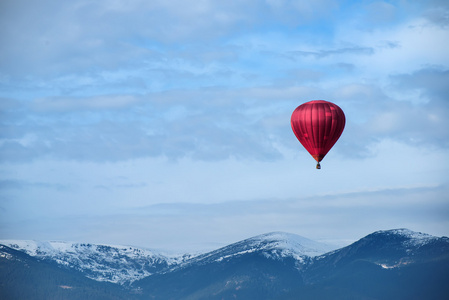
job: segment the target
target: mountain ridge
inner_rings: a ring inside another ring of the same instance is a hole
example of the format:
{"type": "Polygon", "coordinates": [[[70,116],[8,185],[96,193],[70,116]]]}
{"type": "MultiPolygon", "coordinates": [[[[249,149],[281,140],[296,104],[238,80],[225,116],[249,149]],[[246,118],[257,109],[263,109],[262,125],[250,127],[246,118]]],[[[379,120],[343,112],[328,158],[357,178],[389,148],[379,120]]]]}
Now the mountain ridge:
{"type": "MultiPolygon", "coordinates": [[[[226,260],[208,259],[199,264],[187,264],[181,268],[173,268],[168,272],[145,278],[135,283],[148,295],[157,299],[284,299],[442,299],[447,299],[441,293],[449,296],[446,280],[449,280],[449,239],[445,237],[436,237],[404,229],[395,229],[374,232],[347,246],[320,255],[297,260],[292,256],[269,256],[271,248],[264,245],[253,251],[240,252],[236,250],[238,255],[231,256],[226,260]],[[419,281],[426,282],[426,287],[419,285],[419,281]],[[438,279],[428,282],[431,277],[438,279]]],[[[247,246],[249,250],[253,240],[250,238],[247,246]]]]}
{"type": "Polygon", "coordinates": [[[191,259],[184,262],[178,266],[173,267],[184,267],[190,264],[201,264],[210,261],[223,261],[241,255],[256,252],[263,252],[267,258],[278,259],[291,257],[300,262],[302,262],[308,258],[325,253],[336,247],[323,243],[314,241],[298,235],[284,232],[277,231],[259,235],[233,243],[215,250],[196,256],[191,259]]]}
{"type": "Polygon", "coordinates": [[[21,251],[33,257],[43,260],[53,261],[62,266],[74,269],[85,273],[87,277],[99,281],[104,281],[121,284],[128,284],[159,271],[171,265],[176,264],[192,256],[188,254],[176,255],[165,254],[154,250],[138,248],[130,246],[108,245],[54,241],[12,240],[0,240],[0,243],[13,249],[21,251]]]}
{"type": "MultiPolygon", "coordinates": [[[[44,243],[38,247],[30,246],[28,250],[34,257],[6,246],[0,246],[0,276],[7,282],[14,278],[19,281],[10,283],[12,287],[20,286],[21,280],[28,285],[32,285],[27,276],[26,265],[49,273],[56,272],[68,280],[55,283],[52,277],[38,286],[49,284],[44,293],[65,293],[63,298],[73,300],[74,289],[66,288],[76,286],[80,293],[84,291],[81,285],[70,282],[71,278],[80,283],[80,276],[96,279],[89,282],[84,281],[90,292],[93,288],[107,299],[105,287],[94,282],[112,284],[122,299],[193,299],[197,300],[234,299],[334,299],[444,299],[449,293],[449,238],[434,236],[401,228],[375,231],[347,246],[326,252],[329,246],[300,236],[283,232],[273,232],[249,238],[209,252],[193,256],[180,256],[169,261],[157,253],[139,251],[128,246],[111,246],[87,244],[69,245],[62,242],[44,243]],[[115,278],[113,272],[126,274],[115,278]],[[63,255],[57,255],[55,248],[62,251],[63,255]],[[72,258],[77,255],[81,255],[76,259],[72,258]]],[[[20,248],[20,243],[14,245],[9,241],[12,247],[20,248]]],[[[0,297],[2,287],[0,283],[0,297]]]]}
{"type": "Polygon", "coordinates": [[[0,240],[0,243],[9,247],[26,253],[31,256],[46,260],[50,260],[67,267],[72,267],[80,271],[86,272],[88,277],[95,280],[123,284],[128,284],[166,269],[182,267],[188,264],[199,263],[207,258],[221,260],[252,251],[272,251],[265,254],[273,258],[292,256],[299,261],[310,257],[321,254],[335,247],[324,243],[317,242],[295,234],[277,231],[258,235],[220,248],[209,252],[192,254],[188,253],[178,254],[169,254],[165,251],[128,246],[56,241],[12,240],[0,240]],[[118,265],[112,263],[118,259],[130,260],[118,265]],[[142,268],[134,270],[136,264],[141,264],[142,268]],[[137,272],[129,271],[134,266],[133,270],[137,272]],[[146,264],[147,260],[151,263],[146,264]]]}

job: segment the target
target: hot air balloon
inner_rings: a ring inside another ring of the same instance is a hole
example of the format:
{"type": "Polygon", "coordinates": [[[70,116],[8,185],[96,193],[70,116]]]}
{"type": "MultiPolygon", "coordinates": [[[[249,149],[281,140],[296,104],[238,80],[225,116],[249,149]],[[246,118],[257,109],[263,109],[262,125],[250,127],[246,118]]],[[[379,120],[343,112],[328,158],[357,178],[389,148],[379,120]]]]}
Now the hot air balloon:
{"type": "Polygon", "coordinates": [[[334,145],[342,134],[345,126],[345,116],[341,108],[335,104],[324,100],[314,100],[305,103],[297,107],[292,114],[291,119],[291,127],[296,137],[317,162],[317,169],[321,169],[320,162],[334,145]]]}

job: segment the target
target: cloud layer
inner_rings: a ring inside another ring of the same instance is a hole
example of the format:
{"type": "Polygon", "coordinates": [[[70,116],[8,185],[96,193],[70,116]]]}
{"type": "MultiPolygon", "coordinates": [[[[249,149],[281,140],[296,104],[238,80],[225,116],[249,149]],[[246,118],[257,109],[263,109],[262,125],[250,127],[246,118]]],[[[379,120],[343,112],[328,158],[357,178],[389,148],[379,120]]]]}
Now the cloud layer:
{"type": "MultiPolygon", "coordinates": [[[[315,225],[311,218],[299,224],[292,215],[305,216],[307,211],[323,221],[329,210],[318,203],[333,203],[322,199],[309,209],[301,206],[304,199],[328,193],[343,207],[352,205],[353,196],[348,196],[347,202],[338,195],[358,195],[362,199],[374,199],[375,191],[392,189],[404,192],[404,196],[391,196],[399,202],[384,205],[385,217],[393,225],[394,211],[407,207],[405,199],[418,187],[446,187],[449,164],[448,150],[449,78],[449,6],[447,1],[334,1],[246,0],[231,3],[211,0],[189,1],[80,1],[65,3],[49,0],[32,3],[20,1],[2,1],[0,8],[0,217],[4,220],[5,236],[13,227],[13,220],[37,220],[43,227],[52,225],[41,221],[45,207],[52,207],[53,220],[88,218],[92,227],[96,216],[110,222],[124,210],[176,211],[187,221],[191,209],[204,216],[203,225],[214,220],[217,228],[238,218],[240,210],[254,210],[246,233],[256,233],[255,228],[270,229],[256,221],[258,215],[278,229],[315,225]],[[328,168],[319,175],[308,173],[313,160],[295,139],[290,127],[290,114],[299,105],[314,98],[333,101],[345,111],[347,122],[344,133],[325,161],[328,168]],[[288,215],[285,225],[276,227],[276,219],[288,215]],[[277,212],[275,201],[265,199],[281,199],[285,205],[277,212]]],[[[144,217],[155,218],[145,229],[154,229],[157,223],[175,216],[149,213],[144,217]]],[[[344,214],[358,219],[369,211],[355,207],[344,214]]],[[[417,218],[419,203],[402,220],[417,218]]],[[[444,194],[435,192],[439,199],[431,205],[445,211],[440,201],[444,194]]],[[[343,221],[339,216],[329,215],[329,226],[343,221]]],[[[120,216],[130,229],[132,225],[127,214],[120,216]]],[[[430,216],[420,220],[430,229],[430,216]]],[[[237,235],[235,230],[226,231],[229,237],[237,235]]],[[[427,194],[419,190],[420,198],[423,202],[427,194]]]]}

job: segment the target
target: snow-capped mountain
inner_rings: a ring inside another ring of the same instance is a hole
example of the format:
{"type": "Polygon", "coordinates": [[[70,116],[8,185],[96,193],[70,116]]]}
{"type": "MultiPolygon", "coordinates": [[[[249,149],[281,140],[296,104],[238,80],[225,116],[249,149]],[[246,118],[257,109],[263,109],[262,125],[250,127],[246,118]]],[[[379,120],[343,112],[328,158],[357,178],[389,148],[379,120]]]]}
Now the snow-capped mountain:
{"type": "Polygon", "coordinates": [[[157,299],[335,299],[446,299],[438,296],[447,289],[445,280],[449,280],[449,239],[445,237],[437,237],[402,229],[375,232],[346,247],[327,252],[331,247],[294,235],[276,232],[254,237],[193,258],[162,273],[142,279],[134,284],[142,288],[144,294],[157,299]],[[419,286],[418,281],[425,284],[419,286]]]}
{"type": "Polygon", "coordinates": [[[417,232],[404,228],[399,229],[383,230],[377,231],[369,235],[361,240],[375,239],[381,237],[384,239],[396,240],[400,244],[405,247],[409,250],[415,249],[436,241],[440,239],[440,237],[433,236],[425,233],[417,232]]]}
{"type": "Polygon", "coordinates": [[[135,283],[145,294],[156,299],[334,299],[446,299],[443,295],[449,295],[449,288],[446,283],[449,278],[449,239],[445,237],[437,237],[404,229],[395,229],[375,232],[346,247],[324,253],[327,246],[297,236],[284,233],[272,233],[251,238],[194,258],[163,273],[145,278],[135,283]]]}
{"type": "MultiPolygon", "coordinates": [[[[314,258],[308,266],[303,278],[308,285],[315,285],[324,282],[331,282],[330,286],[335,286],[337,281],[340,286],[344,281],[344,285],[363,286],[365,280],[372,280],[371,285],[385,286],[385,292],[402,289],[406,279],[410,286],[408,291],[400,292],[408,297],[402,299],[441,299],[423,295],[419,296],[413,294],[413,290],[421,293],[427,289],[429,293],[434,293],[433,287],[440,284],[440,280],[449,280],[449,237],[438,237],[405,229],[394,229],[377,231],[364,237],[350,245],[314,258]],[[433,276],[436,281],[427,283],[433,276]],[[393,287],[393,283],[399,286],[393,287]],[[404,274],[407,274],[405,279],[404,274]]],[[[374,299],[385,298],[383,294],[373,289],[371,295],[374,299]]],[[[353,288],[358,294],[360,290],[353,288]]]]}
{"type": "Polygon", "coordinates": [[[55,242],[44,242],[24,240],[0,240],[0,243],[9,247],[26,253],[31,256],[44,260],[53,261],[60,265],[80,271],[84,273],[86,277],[99,281],[105,281],[122,284],[128,284],[140,279],[146,277],[172,265],[178,264],[191,257],[189,254],[181,255],[173,255],[163,254],[157,251],[126,246],[97,245],[86,243],[55,242]]]}
{"type": "Polygon", "coordinates": [[[150,299],[194,299],[198,300],[233,299],[333,299],[446,299],[449,294],[449,239],[403,229],[375,231],[348,246],[336,250],[331,246],[313,241],[293,234],[274,232],[250,238],[207,253],[195,256],[172,256],[153,251],[124,246],[112,246],[58,242],[0,241],[0,265],[0,299],[9,299],[12,291],[16,299],[48,299],[48,295],[71,300],[86,299],[95,293],[95,299],[127,299],[131,300],[150,299]]]}
{"type": "Polygon", "coordinates": [[[317,242],[295,234],[280,232],[271,232],[240,241],[211,252],[199,255],[174,267],[184,267],[193,264],[205,264],[211,262],[218,262],[231,259],[245,254],[256,253],[260,253],[264,256],[271,259],[293,258],[298,263],[303,263],[308,258],[323,254],[332,250],[336,249],[336,247],[328,244],[317,242]]]}
{"type": "Polygon", "coordinates": [[[63,266],[83,272],[89,278],[99,281],[106,281],[121,284],[129,284],[158,272],[191,264],[201,264],[211,260],[216,261],[224,260],[247,253],[256,252],[262,252],[265,256],[273,259],[290,257],[302,263],[307,258],[322,254],[334,249],[336,247],[321,243],[293,234],[281,232],[272,232],[247,239],[202,255],[186,254],[166,254],[154,250],[144,249],[128,246],[97,245],[88,243],[76,243],[56,241],[46,242],[27,240],[0,240],[0,243],[14,249],[24,252],[29,255],[37,258],[55,262],[63,266]]]}
{"type": "Polygon", "coordinates": [[[382,230],[372,233],[350,245],[315,258],[315,261],[322,260],[336,259],[333,265],[343,262],[347,259],[353,259],[356,257],[365,259],[377,264],[385,268],[399,267],[432,254],[439,248],[434,246],[441,244],[442,250],[447,250],[447,245],[449,241],[448,237],[436,237],[431,235],[402,228],[403,229],[382,230]],[[433,252],[429,252],[428,248],[434,248],[433,252]]]}

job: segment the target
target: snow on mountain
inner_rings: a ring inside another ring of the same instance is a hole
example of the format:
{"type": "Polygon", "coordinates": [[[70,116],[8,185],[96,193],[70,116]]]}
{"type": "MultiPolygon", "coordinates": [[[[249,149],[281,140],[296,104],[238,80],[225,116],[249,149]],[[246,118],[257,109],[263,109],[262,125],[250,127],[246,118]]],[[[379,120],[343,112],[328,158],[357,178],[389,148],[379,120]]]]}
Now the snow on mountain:
{"type": "Polygon", "coordinates": [[[404,245],[406,246],[415,247],[419,247],[429,243],[439,238],[434,236],[424,233],[412,231],[408,229],[402,228],[399,229],[385,230],[383,230],[374,232],[373,235],[389,235],[401,237],[404,239],[404,245]]]}
{"type": "Polygon", "coordinates": [[[14,249],[22,251],[37,258],[54,261],[61,265],[81,271],[89,278],[100,281],[107,281],[122,284],[128,284],[168,268],[209,261],[220,261],[246,253],[261,252],[264,256],[274,259],[281,259],[287,257],[291,257],[301,263],[307,257],[311,257],[322,254],[336,248],[332,246],[307,239],[298,235],[281,232],[272,232],[247,239],[205,254],[197,255],[186,254],[182,255],[172,255],[146,249],[139,249],[134,247],[124,246],[99,245],[83,243],[57,242],[44,242],[24,240],[4,240],[0,243],[14,249]]]}
{"type": "MultiPolygon", "coordinates": [[[[317,261],[333,255],[335,251],[351,253],[358,250],[361,246],[373,249],[377,247],[375,243],[382,241],[380,245],[387,243],[398,246],[399,251],[404,248],[415,249],[435,241],[436,237],[427,234],[416,232],[406,229],[394,229],[374,232],[350,246],[337,250],[338,247],[314,241],[295,234],[280,232],[273,232],[246,239],[207,253],[194,255],[190,254],[168,254],[157,251],[126,246],[97,245],[86,243],[56,242],[44,242],[24,240],[0,240],[0,244],[22,251],[39,259],[56,262],[60,265],[83,272],[85,276],[98,281],[105,281],[125,285],[159,272],[172,270],[195,264],[203,265],[208,263],[225,261],[240,256],[256,252],[270,259],[279,260],[291,258],[300,264],[304,264],[311,258],[317,261]]],[[[386,264],[381,261],[379,263],[386,264]]]]}
{"type": "Polygon", "coordinates": [[[313,257],[328,252],[337,248],[336,246],[331,245],[311,240],[298,235],[282,232],[273,232],[266,234],[260,235],[247,240],[246,241],[253,247],[259,247],[270,252],[272,257],[286,257],[291,256],[297,260],[301,260],[305,256],[313,257]]]}
{"type": "Polygon", "coordinates": [[[127,246],[96,245],[85,243],[55,242],[44,242],[25,240],[0,240],[0,243],[14,249],[22,251],[29,255],[40,259],[54,261],[61,265],[81,271],[89,278],[99,281],[105,281],[122,284],[130,283],[150,275],[174,264],[177,264],[189,258],[189,255],[172,255],[162,254],[153,250],[143,249],[127,246]]]}
{"type": "Polygon", "coordinates": [[[445,237],[438,237],[423,233],[409,230],[404,228],[399,229],[383,230],[376,231],[345,247],[315,257],[312,263],[316,263],[319,261],[323,261],[329,265],[332,265],[356,258],[360,260],[368,261],[376,264],[385,269],[390,269],[402,267],[420,261],[424,261],[434,255],[438,255],[442,252],[447,251],[449,243],[449,238],[445,237]]]}
{"type": "Polygon", "coordinates": [[[298,235],[282,232],[273,232],[260,235],[232,244],[211,252],[197,256],[173,268],[183,267],[194,264],[204,264],[212,262],[218,262],[242,255],[251,253],[258,252],[268,258],[275,259],[281,259],[289,257],[293,258],[299,263],[303,263],[306,258],[320,255],[332,250],[336,249],[336,247],[308,239],[298,235]]]}
{"type": "Polygon", "coordinates": [[[449,243],[449,237],[437,237],[404,229],[395,229],[374,232],[349,245],[339,249],[292,234],[280,232],[274,232],[253,237],[198,256],[166,256],[157,251],[124,246],[112,246],[58,242],[12,241],[0,241],[0,261],[8,272],[0,272],[0,282],[5,283],[6,289],[28,290],[32,296],[39,291],[43,299],[61,297],[61,291],[69,295],[69,289],[78,285],[76,295],[83,291],[76,272],[55,268],[55,263],[81,271],[89,278],[123,284],[124,288],[86,280],[86,295],[92,296],[92,291],[100,294],[122,292],[116,299],[291,299],[307,298],[312,299],[411,299],[416,296],[428,299],[439,299],[449,291],[447,287],[449,243]],[[30,254],[42,261],[37,261],[7,247],[7,246],[30,254]],[[54,280],[62,275],[66,276],[60,283],[54,280]],[[46,273],[43,282],[35,279],[46,273]]]}

